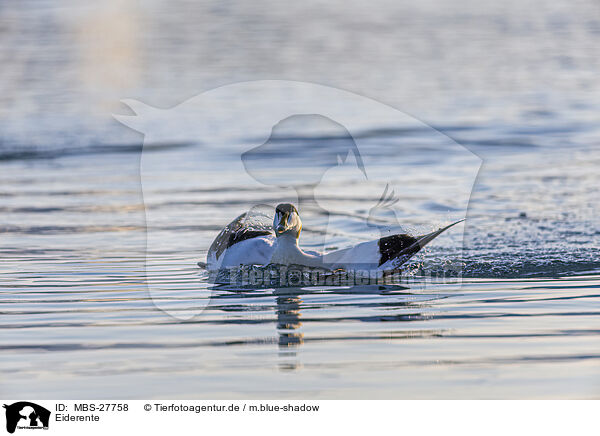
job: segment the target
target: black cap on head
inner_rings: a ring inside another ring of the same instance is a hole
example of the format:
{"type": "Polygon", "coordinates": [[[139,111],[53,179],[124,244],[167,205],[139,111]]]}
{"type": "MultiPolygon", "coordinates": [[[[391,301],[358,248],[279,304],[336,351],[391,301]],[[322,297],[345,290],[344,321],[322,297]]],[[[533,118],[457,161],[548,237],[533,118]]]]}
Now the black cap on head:
{"type": "Polygon", "coordinates": [[[296,208],[293,204],[289,203],[282,203],[276,206],[276,213],[284,214],[294,212],[298,215],[298,212],[296,208]]]}

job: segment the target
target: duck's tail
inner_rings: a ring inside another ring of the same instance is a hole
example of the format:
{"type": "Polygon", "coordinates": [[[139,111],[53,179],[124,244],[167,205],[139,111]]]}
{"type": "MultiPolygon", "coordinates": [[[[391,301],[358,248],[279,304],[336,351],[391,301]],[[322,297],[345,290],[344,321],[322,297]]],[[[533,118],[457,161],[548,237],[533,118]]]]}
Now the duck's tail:
{"type": "MultiPolygon", "coordinates": [[[[462,219],[453,223],[428,234],[415,237],[411,237],[407,235],[396,235],[388,238],[400,238],[400,249],[395,250],[391,246],[387,248],[394,253],[385,253],[383,247],[384,237],[380,242],[380,246],[382,253],[382,261],[380,262],[380,266],[390,260],[394,260],[394,268],[397,268],[407,261],[431,241],[448,229],[459,223],[460,223],[466,220],[462,219]]],[[[393,243],[396,241],[390,241],[392,246],[397,244],[393,243]]]]}
{"type": "Polygon", "coordinates": [[[461,219],[449,225],[439,229],[433,232],[423,236],[417,237],[417,241],[414,243],[419,245],[419,250],[432,240],[445,231],[453,226],[462,222],[466,220],[465,219],[461,219]]]}

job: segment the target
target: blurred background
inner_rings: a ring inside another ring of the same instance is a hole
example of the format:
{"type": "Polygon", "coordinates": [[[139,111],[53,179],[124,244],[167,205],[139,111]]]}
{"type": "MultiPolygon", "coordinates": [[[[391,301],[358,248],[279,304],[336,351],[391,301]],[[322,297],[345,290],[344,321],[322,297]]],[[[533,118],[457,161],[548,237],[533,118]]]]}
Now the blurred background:
{"type": "MultiPolygon", "coordinates": [[[[439,128],[455,125],[494,125],[497,132],[506,126],[547,127],[551,135],[537,141],[555,141],[558,134],[576,126],[589,126],[598,121],[600,6],[594,0],[506,2],[464,0],[446,2],[442,0],[353,2],[310,1],[301,3],[266,1],[251,2],[143,1],[110,0],[96,4],[71,1],[22,0],[1,3],[1,129],[0,156],[52,147],[82,147],[140,140],[111,119],[110,113],[124,111],[118,100],[133,97],[159,107],[170,107],[205,90],[234,82],[263,79],[282,79],[314,82],[344,89],[374,98],[439,128]]],[[[527,146],[533,142],[524,130],[518,138],[499,139],[497,134],[484,139],[504,145],[527,146]]]]}

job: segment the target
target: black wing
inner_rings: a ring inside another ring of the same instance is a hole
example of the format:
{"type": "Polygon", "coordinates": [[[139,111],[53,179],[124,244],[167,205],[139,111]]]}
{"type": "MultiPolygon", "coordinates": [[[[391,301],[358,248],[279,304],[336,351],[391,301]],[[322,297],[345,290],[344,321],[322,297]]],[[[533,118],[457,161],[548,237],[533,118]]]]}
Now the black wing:
{"type": "Polygon", "coordinates": [[[235,244],[245,240],[261,236],[271,235],[273,232],[266,230],[259,230],[246,227],[245,224],[249,213],[243,213],[224,228],[215,239],[209,249],[209,253],[214,252],[217,259],[222,255],[225,250],[235,244]]]}

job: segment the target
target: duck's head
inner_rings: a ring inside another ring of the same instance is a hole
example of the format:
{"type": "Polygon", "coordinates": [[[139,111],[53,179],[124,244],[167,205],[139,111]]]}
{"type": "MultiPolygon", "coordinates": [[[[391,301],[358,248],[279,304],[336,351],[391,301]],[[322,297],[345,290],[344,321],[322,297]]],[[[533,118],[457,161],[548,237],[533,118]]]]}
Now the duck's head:
{"type": "Polygon", "coordinates": [[[298,238],[302,228],[302,224],[297,209],[293,204],[287,203],[282,203],[277,206],[275,212],[273,224],[273,228],[277,237],[279,237],[285,234],[291,234],[298,238]]]}

